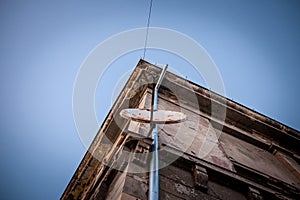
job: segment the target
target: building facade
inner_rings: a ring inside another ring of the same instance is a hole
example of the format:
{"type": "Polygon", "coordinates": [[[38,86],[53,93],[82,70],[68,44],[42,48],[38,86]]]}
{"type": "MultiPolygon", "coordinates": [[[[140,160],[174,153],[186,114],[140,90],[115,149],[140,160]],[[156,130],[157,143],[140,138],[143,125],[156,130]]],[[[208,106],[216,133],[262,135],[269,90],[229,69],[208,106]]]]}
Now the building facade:
{"type": "MultiPolygon", "coordinates": [[[[187,117],[186,121],[176,124],[159,124],[159,131],[159,169],[159,193],[160,199],[206,199],[210,200],[221,199],[249,199],[253,200],[270,199],[300,199],[300,132],[293,129],[204,88],[174,74],[167,72],[159,92],[158,105],[159,109],[183,112],[187,117]]],[[[151,128],[149,124],[130,120],[122,118],[119,114],[123,108],[130,108],[151,109],[152,91],[155,81],[155,77],[159,76],[161,69],[143,60],[140,60],[99,130],[95,138],[61,197],[62,200],[81,199],[97,200],[112,199],[141,200],[148,199],[149,185],[149,163],[152,153],[151,148],[152,140],[149,134],[151,128]]]]}

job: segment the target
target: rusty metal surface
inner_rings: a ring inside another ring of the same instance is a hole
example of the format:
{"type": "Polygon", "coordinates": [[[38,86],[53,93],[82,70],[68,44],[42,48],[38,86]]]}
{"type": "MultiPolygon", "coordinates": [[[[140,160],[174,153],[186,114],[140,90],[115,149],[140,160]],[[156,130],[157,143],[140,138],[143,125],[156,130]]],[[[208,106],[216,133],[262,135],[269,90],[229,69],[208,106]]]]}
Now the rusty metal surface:
{"type": "MultiPolygon", "coordinates": [[[[183,113],[174,111],[164,110],[156,110],[154,111],[153,112],[153,122],[159,124],[167,124],[178,123],[186,120],[186,115],[183,113]]],[[[150,110],[146,109],[123,109],[120,113],[120,115],[124,118],[139,122],[150,123],[150,114],[151,114],[150,110]]]]}

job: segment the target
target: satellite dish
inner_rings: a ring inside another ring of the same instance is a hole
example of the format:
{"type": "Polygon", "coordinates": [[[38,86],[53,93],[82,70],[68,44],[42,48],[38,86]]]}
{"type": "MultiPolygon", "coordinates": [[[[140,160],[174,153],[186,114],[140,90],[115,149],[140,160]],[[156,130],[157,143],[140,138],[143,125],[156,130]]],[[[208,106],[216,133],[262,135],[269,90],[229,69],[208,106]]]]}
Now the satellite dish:
{"type": "MultiPolygon", "coordinates": [[[[158,124],[170,124],[179,123],[186,120],[187,116],[183,113],[174,111],[162,110],[154,110],[153,113],[153,117],[152,122],[158,124]]],[[[144,123],[150,123],[151,121],[151,111],[148,109],[123,109],[120,113],[121,117],[131,120],[144,123]]]]}

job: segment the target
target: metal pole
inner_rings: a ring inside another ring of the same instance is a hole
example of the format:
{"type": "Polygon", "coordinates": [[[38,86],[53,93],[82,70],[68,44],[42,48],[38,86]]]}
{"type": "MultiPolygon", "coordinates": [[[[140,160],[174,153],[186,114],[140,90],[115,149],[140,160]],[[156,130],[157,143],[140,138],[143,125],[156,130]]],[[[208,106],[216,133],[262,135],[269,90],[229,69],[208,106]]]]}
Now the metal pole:
{"type": "MultiPolygon", "coordinates": [[[[152,154],[152,156],[150,166],[149,186],[149,195],[148,199],[151,200],[158,200],[159,198],[159,169],[158,171],[159,165],[158,145],[158,125],[154,123],[154,127],[152,131],[153,147],[154,154],[152,154]]],[[[151,111],[153,112],[153,111],[158,109],[158,91],[164,77],[166,73],[168,65],[165,65],[161,73],[154,90],[154,96],[153,103],[151,111]]]]}

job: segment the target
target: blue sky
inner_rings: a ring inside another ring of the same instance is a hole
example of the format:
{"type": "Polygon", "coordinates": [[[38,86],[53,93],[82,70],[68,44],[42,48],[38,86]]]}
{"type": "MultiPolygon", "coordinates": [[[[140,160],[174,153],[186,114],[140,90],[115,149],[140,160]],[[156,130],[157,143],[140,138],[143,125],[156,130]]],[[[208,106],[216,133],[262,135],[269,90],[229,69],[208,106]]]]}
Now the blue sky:
{"type": "MultiPolygon", "coordinates": [[[[0,90],[1,100],[0,153],[1,157],[0,172],[2,178],[0,189],[1,199],[58,199],[61,195],[86,151],[77,134],[72,111],[72,91],[78,70],[90,51],[110,36],[131,29],[146,26],[150,0],[104,1],[28,1],[0,1],[0,90]]],[[[217,65],[223,79],[227,97],[296,129],[300,129],[299,85],[300,47],[300,1],[285,0],[241,1],[187,1],[153,0],[151,26],[172,29],[183,33],[194,39],[206,49],[217,65]]],[[[96,111],[100,123],[110,108],[113,91],[121,76],[132,70],[142,55],[143,51],[136,51],[122,57],[114,62],[99,84],[96,94],[96,111]]],[[[187,78],[205,86],[200,77],[195,76],[189,64],[177,57],[164,52],[149,50],[146,55],[146,60],[155,63],[168,64],[187,78]]]]}

